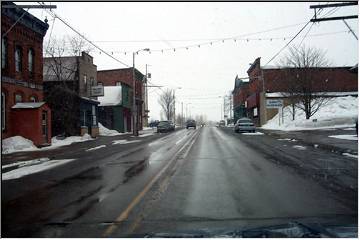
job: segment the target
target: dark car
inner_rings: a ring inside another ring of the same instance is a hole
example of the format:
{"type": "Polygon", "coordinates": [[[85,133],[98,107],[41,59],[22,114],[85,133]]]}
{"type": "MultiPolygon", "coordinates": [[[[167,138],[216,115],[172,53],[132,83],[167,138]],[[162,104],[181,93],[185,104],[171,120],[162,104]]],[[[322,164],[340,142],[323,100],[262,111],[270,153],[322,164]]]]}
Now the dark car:
{"type": "Polygon", "coordinates": [[[186,127],[187,129],[192,128],[196,129],[196,121],[194,120],[188,120],[186,123],[186,127]]]}
{"type": "Polygon", "coordinates": [[[163,132],[167,132],[175,130],[175,128],[174,124],[170,121],[160,121],[158,125],[157,126],[157,132],[159,133],[163,132]]]}
{"type": "Polygon", "coordinates": [[[251,132],[255,133],[256,128],[251,119],[247,118],[241,118],[239,119],[238,119],[234,127],[234,131],[238,133],[239,132],[251,132]]]}
{"type": "Polygon", "coordinates": [[[223,120],[222,119],[219,123],[220,128],[221,127],[225,126],[225,121],[223,120]]]}
{"type": "Polygon", "coordinates": [[[151,128],[157,127],[160,121],[156,120],[154,121],[153,121],[149,123],[149,127],[153,127],[151,128]]]}

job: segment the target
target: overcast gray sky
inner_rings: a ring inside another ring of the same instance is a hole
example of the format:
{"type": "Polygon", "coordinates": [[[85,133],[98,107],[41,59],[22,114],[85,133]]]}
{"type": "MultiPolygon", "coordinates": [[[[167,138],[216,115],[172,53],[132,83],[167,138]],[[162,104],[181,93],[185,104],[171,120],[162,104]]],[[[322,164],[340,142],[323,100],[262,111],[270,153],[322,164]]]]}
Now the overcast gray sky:
{"type": "MultiPolygon", "coordinates": [[[[181,109],[181,102],[189,108],[192,114],[205,114],[209,120],[220,120],[222,97],[233,89],[235,75],[247,76],[248,65],[260,56],[263,65],[274,55],[299,31],[315,13],[308,6],[319,3],[243,3],[239,2],[217,3],[147,3],[143,2],[125,3],[108,2],[104,3],[81,2],[81,3],[51,2],[57,5],[56,13],[100,47],[109,52],[113,52],[113,56],[132,66],[132,52],[144,48],[153,49],[151,53],[143,52],[136,56],[136,67],[145,74],[145,65],[150,64],[148,68],[152,75],[151,83],[170,88],[182,88],[176,90],[177,104],[177,114],[181,109]],[[229,38],[290,25],[296,26],[246,36],[236,41],[232,39],[194,47],[161,52],[157,50],[207,43],[216,39],[229,38]]],[[[326,56],[334,66],[355,65],[358,61],[358,42],[349,32],[343,21],[329,21],[313,25],[303,43],[309,46],[320,48],[326,51],[326,56]]],[[[43,21],[47,15],[50,27],[45,38],[45,43],[50,36],[57,37],[75,34],[58,19],[54,21],[44,10],[33,9],[29,11],[43,21]]],[[[99,70],[126,67],[95,50],[91,53],[99,70]]],[[[149,100],[150,118],[160,119],[160,109],[157,100],[161,90],[150,88],[149,100]]],[[[357,14],[359,9],[356,5],[339,9],[324,9],[319,16],[330,16],[357,14]]],[[[310,28],[310,23],[307,27],[292,43],[298,45],[310,28]]],[[[347,21],[358,36],[358,19],[351,19],[347,21]]],[[[276,65],[282,54],[269,64],[276,65]]]]}

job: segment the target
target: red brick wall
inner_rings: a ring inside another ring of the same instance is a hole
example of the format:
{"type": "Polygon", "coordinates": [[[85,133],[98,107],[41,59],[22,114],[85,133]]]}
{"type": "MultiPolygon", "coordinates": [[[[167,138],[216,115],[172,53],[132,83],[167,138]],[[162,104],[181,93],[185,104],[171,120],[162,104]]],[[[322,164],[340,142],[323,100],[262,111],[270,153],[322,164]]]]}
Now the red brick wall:
{"type": "Polygon", "coordinates": [[[234,103],[234,107],[238,106],[244,103],[249,95],[249,87],[245,85],[242,86],[234,92],[233,99],[234,103]]]}
{"type": "MultiPolygon", "coordinates": [[[[8,44],[7,59],[7,63],[5,69],[2,69],[2,76],[5,76],[19,80],[23,80],[30,83],[42,84],[43,78],[43,60],[42,56],[43,50],[43,37],[39,34],[26,27],[21,24],[16,24],[14,28],[6,35],[6,37],[8,44]],[[22,72],[15,72],[15,47],[19,45],[22,49],[22,72]],[[28,70],[28,53],[29,49],[33,49],[34,53],[34,67],[33,74],[31,77],[28,70]]],[[[2,15],[1,18],[2,21],[1,26],[2,35],[6,32],[13,23],[13,21],[6,16],[2,15]]]]}
{"type": "MultiPolygon", "coordinates": [[[[43,80],[43,60],[42,56],[43,52],[43,36],[18,22],[5,37],[7,43],[6,66],[1,72],[2,77],[6,77],[33,85],[42,86],[43,80]],[[22,72],[15,72],[15,47],[19,45],[22,49],[22,72]],[[34,53],[33,68],[33,73],[31,76],[28,70],[28,53],[29,49],[33,49],[34,53]]],[[[20,130],[23,126],[16,123],[16,119],[11,115],[15,112],[11,108],[15,103],[15,94],[19,92],[22,96],[23,102],[29,102],[31,96],[35,96],[36,101],[43,101],[43,91],[39,89],[21,86],[14,83],[9,83],[2,81],[1,90],[5,95],[5,129],[2,133],[2,139],[17,135],[20,130]]],[[[6,32],[15,21],[2,14],[1,19],[1,29],[2,35],[6,32]]],[[[33,121],[33,119],[28,119],[25,114],[21,117],[28,122],[33,121]]]]}
{"type": "MultiPolygon", "coordinates": [[[[314,77],[312,82],[314,91],[325,92],[341,92],[358,91],[358,85],[357,74],[352,73],[348,71],[348,68],[331,68],[327,69],[319,69],[313,70],[312,76],[314,77]]],[[[274,69],[264,70],[265,87],[268,92],[279,92],[286,91],[287,87],[288,80],[286,78],[286,74],[284,70],[274,69]]]]}
{"type": "MultiPolygon", "coordinates": [[[[117,82],[125,83],[126,84],[131,88],[133,88],[132,68],[127,68],[125,69],[120,69],[108,70],[98,71],[97,74],[97,82],[101,82],[104,86],[115,86],[117,82]]],[[[143,86],[142,79],[137,79],[136,84],[136,96],[141,99],[143,86]]]]}

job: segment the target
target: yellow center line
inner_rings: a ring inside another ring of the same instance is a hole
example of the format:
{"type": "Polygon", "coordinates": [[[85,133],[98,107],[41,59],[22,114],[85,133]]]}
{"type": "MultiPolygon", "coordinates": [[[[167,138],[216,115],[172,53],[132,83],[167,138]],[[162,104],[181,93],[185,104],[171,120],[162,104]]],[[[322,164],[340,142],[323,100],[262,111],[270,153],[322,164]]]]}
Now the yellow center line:
{"type": "MultiPolygon", "coordinates": [[[[129,214],[131,211],[141,200],[150,189],[152,186],[160,177],[167,169],[170,165],[176,158],[177,154],[175,154],[173,158],[162,168],[160,172],[158,172],[139,194],[135,197],[132,201],[122,213],[116,218],[115,223],[111,224],[112,225],[108,227],[103,234],[103,238],[108,236],[115,231],[118,226],[118,224],[122,222],[128,218],[129,214]]],[[[181,152],[188,144],[185,144],[185,145],[181,147],[179,151],[177,153],[181,152]]],[[[189,143],[193,143],[193,141],[189,141],[189,143]]]]}

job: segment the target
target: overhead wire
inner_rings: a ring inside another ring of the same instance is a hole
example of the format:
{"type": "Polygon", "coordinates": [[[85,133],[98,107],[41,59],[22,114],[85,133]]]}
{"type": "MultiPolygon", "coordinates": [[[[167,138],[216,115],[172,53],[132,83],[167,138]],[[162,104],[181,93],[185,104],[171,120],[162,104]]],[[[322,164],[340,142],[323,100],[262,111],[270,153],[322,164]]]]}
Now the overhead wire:
{"type": "MultiPolygon", "coordinates": [[[[101,48],[99,47],[74,28],[62,18],[58,15],[52,11],[50,11],[46,9],[47,12],[52,16],[58,19],[62,22],[68,27],[93,46],[111,58],[116,61],[127,67],[131,67],[129,65],[118,59],[114,57],[105,51],[101,48]]],[[[38,3],[40,5],[44,5],[39,2],[38,3]]]]}

